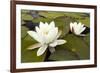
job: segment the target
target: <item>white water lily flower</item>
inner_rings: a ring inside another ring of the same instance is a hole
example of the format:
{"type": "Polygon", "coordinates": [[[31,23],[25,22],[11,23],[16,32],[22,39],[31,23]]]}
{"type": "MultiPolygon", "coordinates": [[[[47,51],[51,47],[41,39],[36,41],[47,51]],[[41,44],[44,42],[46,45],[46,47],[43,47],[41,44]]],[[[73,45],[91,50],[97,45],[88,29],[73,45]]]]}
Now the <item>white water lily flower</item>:
{"type": "Polygon", "coordinates": [[[84,34],[80,34],[87,28],[83,26],[85,25],[81,23],[73,22],[75,23],[70,23],[70,27],[71,33],[72,31],[75,35],[84,36],[86,35],[84,34]]]}
{"type": "Polygon", "coordinates": [[[41,55],[46,51],[47,47],[52,47],[48,49],[51,51],[49,52],[54,52],[55,50],[55,48],[54,47],[58,45],[62,45],[62,44],[66,43],[66,41],[62,39],[58,39],[61,34],[61,32],[58,32],[58,27],[55,27],[55,24],[53,20],[50,24],[41,22],[40,23],[39,27],[36,26],[35,29],[37,31],[28,31],[28,34],[38,42],[40,43],[36,44],[35,43],[35,47],[33,46],[32,46],[27,49],[32,49],[40,47],[37,52],[37,56],[40,56],[41,55]]]}

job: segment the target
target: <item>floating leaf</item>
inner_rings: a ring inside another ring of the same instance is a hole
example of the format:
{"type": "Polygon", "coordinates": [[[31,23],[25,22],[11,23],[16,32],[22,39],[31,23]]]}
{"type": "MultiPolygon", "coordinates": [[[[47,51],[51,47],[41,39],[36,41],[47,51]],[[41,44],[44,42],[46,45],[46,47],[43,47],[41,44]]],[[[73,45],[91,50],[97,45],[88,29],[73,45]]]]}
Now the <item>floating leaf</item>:
{"type": "Polygon", "coordinates": [[[90,33],[86,34],[86,35],[83,39],[88,46],[90,46],[90,33]]]}
{"type": "MultiPolygon", "coordinates": [[[[82,13],[76,12],[61,12],[45,11],[38,11],[40,16],[44,16],[45,17],[40,17],[34,18],[29,14],[27,14],[31,11],[29,10],[23,10],[21,15],[22,23],[22,24],[26,24],[22,21],[25,20],[27,20],[38,23],[41,21],[43,22],[47,22],[50,23],[51,21],[55,21],[56,25],[57,27],[58,25],[59,30],[63,31],[62,32],[62,34],[63,38],[68,42],[66,44],[62,45],[56,46],[56,51],[52,54],[51,55],[49,58],[51,60],[56,61],[54,60],[59,61],[70,60],[89,59],[90,57],[90,45],[89,47],[90,41],[90,34],[87,36],[83,37],[79,37],[72,34],[67,33],[69,32],[69,26],[70,22],[77,21],[77,22],[81,22],[87,26],[88,27],[90,27],[90,17],[88,13],[87,16],[84,17],[84,15],[87,15],[82,13]]],[[[21,42],[21,62],[42,62],[44,61],[46,56],[46,51],[41,57],[40,55],[38,58],[37,53],[38,48],[31,50],[26,49],[31,45],[35,45],[33,44],[37,43],[35,40],[28,35],[27,34],[28,29],[24,26],[22,26],[21,29],[21,39],[22,37],[21,42]]]]}
{"type": "Polygon", "coordinates": [[[27,34],[27,37],[23,40],[21,42],[21,62],[26,62],[24,63],[29,62],[43,62],[44,61],[45,55],[47,53],[42,54],[44,55],[38,56],[37,57],[37,52],[38,48],[37,48],[33,50],[29,50],[27,49],[29,46],[34,44],[37,43],[36,41],[29,36],[27,34]]]}
{"type": "Polygon", "coordinates": [[[54,60],[60,60],[58,61],[65,60],[80,60],[89,59],[90,57],[90,49],[88,45],[84,42],[85,41],[79,38],[81,37],[78,37],[72,34],[70,34],[65,37],[63,38],[68,41],[67,42],[67,43],[63,45],[57,46],[56,49],[55,53],[52,54],[49,59],[54,60]]]}
{"type": "Polygon", "coordinates": [[[24,38],[27,34],[28,28],[24,26],[21,26],[21,38],[24,38]]]}
{"type": "Polygon", "coordinates": [[[26,14],[30,12],[29,10],[22,9],[21,11],[22,15],[23,13],[27,13],[26,14]]]}
{"type": "Polygon", "coordinates": [[[25,14],[21,14],[21,19],[24,20],[33,20],[33,17],[31,15],[27,14],[23,13],[25,14]]]}
{"type": "Polygon", "coordinates": [[[25,23],[21,26],[23,26],[27,27],[29,30],[33,30],[34,31],[36,26],[39,26],[39,23],[31,22],[33,21],[24,20],[25,23]]]}
{"type": "Polygon", "coordinates": [[[83,24],[88,27],[90,27],[90,18],[88,17],[83,18],[85,19],[80,19],[76,21],[83,23],[81,24],[83,24]]]}
{"type": "Polygon", "coordinates": [[[51,60],[61,61],[70,60],[78,60],[79,59],[76,54],[71,51],[66,48],[68,47],[66,47],[62,45],[63,46],[58,46],[56,47],[56,51],[54,53],[53,52],[49,58],[51,60]]]}
{"type": "Polygon", "coordinates": [[[39,23],[40,21],[43,22],[51,22],[52,20],[52,19],[40,17],[36,18],[35,17],[32,21],[32,22],[39,23]]]}
{"type": "Polygon", "coordinates": [[[90,14],[89,13],[85,13],[73,12],[68,12],[64,13],[66,16],[75,20],[78,22],[82,22],[80,23],[85,24],[85,26],[90,27],[90,14]]]}
{"type": "Polygon", "coordinates": [[[75,19],[80,19],[81,18],[80,14],[82,13],[76,12],[65,12],[64,14],[69,17],[75,19]]]}
{"type": "MultiPolygon", "coordinates": [[[[79,37],[72,34],[68,34],[70,35],[66,35],[65,40],[67,40],[66,48],[67,46],[67,48],[72,50],[73,52],[73,50],[79,55],[80,59],[89,59],[90,57],[90,46],[87,45],[84,40],[83,40],[79,37]]],[[[89,43],[88,42],[88,44],[89,44],[89,43]]]]}
{"type": "Polygon", "coordinates": [[[70,27],[70,22],[73,21],[73,20],[65,16],[60,16],[62,17],[56,17],[58,18],[54,19],[56,25],[59,29],[60,30],[62,31],[62,36],[64,36],[69,33],[70,27]]]}
{"type": "Polygon", "coordinates": [[[63,12],[59,12],[49,11],[50,12],[46,11],[42,11],[38,13],[40,14],[38,15],[41,15],[45,17],[50,19],[54,19],[61,16],[64,16],[64,13],[63,12]]]}

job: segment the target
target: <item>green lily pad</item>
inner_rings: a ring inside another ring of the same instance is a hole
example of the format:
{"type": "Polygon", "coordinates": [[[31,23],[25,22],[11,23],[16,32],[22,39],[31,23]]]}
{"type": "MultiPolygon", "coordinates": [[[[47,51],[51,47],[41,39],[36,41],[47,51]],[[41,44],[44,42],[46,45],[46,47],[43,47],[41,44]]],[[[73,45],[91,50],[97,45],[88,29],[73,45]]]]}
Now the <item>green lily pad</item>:
{"type": "Polygon", "coordinates": [[[22,15],[21,13],[21,19],[24,20],[33,20],[33,17],[31,15],[23,13],[22,15]]]}
{"type": "Polygon", "coordinates": [[[74,12],[68,12],[64,13],[65,15],[73,19],[75,19],[76,22],[80,22],[85,25],[85,26],[90,27],[90,17],[88,13],[84,13],[74,12]]]}
{"type": "Polygon", "coordinates": [[[88,17],[83,18],[85,19],[81,19],[77,20],[77,22],[81,22],[83,24],[88,27],[90,27],[90,18],[88,17]]]}
{"type": "Polygon", "coordinates": [[[56,51],[50,55],[49,59],[52,60],[60,61],[71,60],[78,60],[79,59],[76,53],[74,53],[71,51],[66,48],[68,47],[62,46],[57,46],[56,49],[56,51]]]}
{"type": "Polygon", "coordinates": [[[90,46],[90,33],[86,34],[86,35],[83,39],[86,43],[86,44],[90,46]]]}
{"type": "Polygon", "coordinates": [[[24,38],[27,34],[28,28],[24,26],[21,26],[21,38],[24,38]]]}
{"type": "Polygon", "coordinates": [[[56,25],[59,29],[60,30],[62,31],[62,36],[64,36],[69,33],[70,27],[70,22],[73,21],[73,20],[65,16],[60,16],[62,17],[56,17],[58,18],[54,19],[56,25]]]}
{"type": "Polygon", "coordinates": [[[30,12],[31,11],[27,10],[22,9],[21,11],[22,15],[23,13],[27,13],[26,14],[30,12]]]}
{"type": "MultiPolygon", "coordinates": [[[[89,16],[84,17],[82,14],[83,13],[67,12],[60,12],[44,11],[39,11],[39,15],[44,16],[44,18],[42,17],[38,17],[33,19],[31,15],[28,14],[29,11],[25,10],[27,11],[23,11],[21,17],[22,24],[24,24],[23,20],[29,20],[33,22],[46,22],[50,23],[51,21],[55,21],[56,26],[62,31],[62,33],[61,38],[65,39],[67,42],[67,43],[55,47],[56,49],[56,51],[52,54],[51,55],[49,58],[49,59],[54,60],[60,61],[69,60],[77,60],[81,59],[79,60],[89,59],[90,57],[90,45],[89,47],[90,41],[90,34],[86,34],[88,35],[84,37],[79,37],[73,34],[69,34],[70,27],[69,27],[70,22],[74,22],[74,21],[83,23],[84,24],[88,27],[90,27],[90,20],[89,16]]],[[[37,53],[38,48],[37,48],[33,50],[28,50],[27,48],[32,45],[38,42],[36,42],[36,41],[27,34],[28,29],[26,27],[22,26],[21,29],[21,62],[43,62],[45,58],[46,54],[46,52],[41,56],[39,56],[38,58],[37,53]]]]}
{"type": "Polygon", "coordinates": [[[29,47],[29,46],[34,44],[37,43],[37,42],[28,35],[27,34],[26,38],[21,41],[21,61],[22,63],[31,62],[43,62],[46,54],[46,52],[42,55],[41,56],[37,56],[37,52],[38,48],[31,50],[26,49],[29,47]]]}
{"type": "Polygon", "coordinates": [[[54,19],[61,16],[64,16],[64,13],[63,12],[59,12],[49,11],[43,11],[39,12],[39,15],[41,15],[47,18],[54,19]]]}
{"type": "Polygon", "coordinates": [[[81,18],[80,14],[82,13],[74,12],[65,12],[64,14],[69,17],[71,18],[75,18],[73,19],[77,18],[81,18]]]}
{"type": "Polygon", "coordinates": [[[36,18],[35,18],[31,21],[34,22],[38,22],[36,23],[43,22],[51,22],[52,20],[52,19],[40,17],[36,18]]]}
{"type": "Polygon", "coordinates": [[[68,42],[62,45],[57,46],[56,49],[55,53],[51,54],[50,58],[48,59],[60,61],[65,60],[85,60],[90,58],[90,47],[81,39],[79,39],[81,38],[72,34],[69,34],[65,37],[63,38],[68,42]]]}
{"type": "Polygon", "coordinates": [[[66,35],[65,40],[67,40],[67,42],[66,46],[69,50],[70,49],[75,52],[79,55],[80,59],[89,59],[90,57],[90,46],[86,44],[88,43],[89,45],[89,42],[87,42],[87,43],[78,36],[72,35],[74,34],[68,34],[70,35],[66,35]]]}

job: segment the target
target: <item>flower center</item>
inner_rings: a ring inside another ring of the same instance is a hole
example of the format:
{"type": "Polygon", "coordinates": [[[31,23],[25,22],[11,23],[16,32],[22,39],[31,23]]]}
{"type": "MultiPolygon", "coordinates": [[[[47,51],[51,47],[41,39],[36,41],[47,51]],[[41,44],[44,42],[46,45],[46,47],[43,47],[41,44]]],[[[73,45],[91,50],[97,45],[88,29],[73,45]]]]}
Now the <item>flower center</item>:
{"type": "Polygon", "coordinates": [[[44,35],[47,35],[49,33],[47,32],[43,32],[44,35]]]}

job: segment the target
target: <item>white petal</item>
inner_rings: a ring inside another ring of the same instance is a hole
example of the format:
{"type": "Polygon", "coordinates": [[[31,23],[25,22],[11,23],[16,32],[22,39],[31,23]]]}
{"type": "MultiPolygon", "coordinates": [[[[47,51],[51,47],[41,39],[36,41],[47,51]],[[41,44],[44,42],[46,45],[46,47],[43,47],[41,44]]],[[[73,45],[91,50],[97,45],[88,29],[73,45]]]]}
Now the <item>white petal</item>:
{"type": "Polygon", "coordinates": [[[57,45],[57,41],[53,41],[55,42],[49,44],[50,47],[55,47],[57,45]]]}
{"type": "Polygon", "coordinates": [[[50,47],[49,50],[52,54],[53,53],[55,52],[55,48],[54,47],[50,47]]]}
{"type": "Polygon", "coordinates": [[[43,32],[48,31],[48,27],[49,27],[48,23],[46,23],[40,22],[40,26],[39,27],[41,32],[43,32]]]}
{"type": "Polygon", "coordinates": [[[62,32],[63,31],[59,31],[56,38],[57,40],[59,38],[62,32]]]}
{"type": "Polygon", "coordinates": [[[46,26],[46,24],[42,22],[41,22],[40,23],[39,27],[42,32],[45,28],[46,26]]]}
{"type": "Polygon", "coordinates": [[[77,29],[75,30],[79,33],[76,34],[80,34],[83,27],[84,26],[80,23],[77,24],[77,29]]]}
{"type": "Polygon", "coordinates": [[[80,34],[87,28],[83,26],[85,25],[80,22],[79,23],[75,22],[74,23],[70,23],[70,28],[73,33],[80,36],[85,36],[84,34],[80,34]],[[74,30],[74,31],[73,32],[73,30],[74,30]]]}
{"type": "Polygon", "coordinates": [[[44,24],[43,22],[40,22],[39,28],[41,28],[39,29],[43,28],[44,24]]]}
{"type": "Polygon", "coordinates": [[[42,29],[44,30],[48,29],[49,26],[47,22],[46,21],[42,29]]]}
{"type": "Polygon", "coordinates": [[[33,38],[37,41],[41,43],[42,42],[40,38],[36,32],[32,31],[28,31],[27,33],[33,38]]]}
{"type": "Polygon", "coordinates": [[[77,22],[72,23],[75,25],[77,25],[77,22]]]}
{"type": "Polygon", "coordinates": [[[73,26],[74,30],[78,30],[79,27],[78,26],[77,22],[74,22],[73,26]]]}
{"type": "Polygon", "coordinates": [[[72,32],[73,23],[70,23],[70,29],[72,32]]]}
{"type": "Polygon", "coordinates": [[[74,32],[77,36],[78,35],[81,33],[80,30],[80,28],[81,30],[80,25],[75,25],[74,28],[74,32]]]}
{"type": "Polygon", "coordinates": [[[45,38],[42,31],[37,27],[35,28],[38,35],[41,41],[41,43],[44,43],[45,42],[45,38]]]}
{"type": "Polygon", "coordinates": [[[74,29],[74,33],[77,35],[79,35],[81,33],[78,29],[74,29]]]}
{"type": "Polygon", "coordinates": [[[87,27],[81,27],[76,30],[76,35],[80,35],[86,28],[87,27]]]}
{"type": "Polygon", "coordinates": [[[55,24],[53,20],[49,25],[49,29],[52,30],[50,29],[55,28],[55,24]]]}
{"type": "Polygon", "coordinates": [[[39,27],[36,26],[35,29],[37,33],[40,33],[40,31],[39,27]]]}
{"type": "Polygon", "coordinates": [[[61,45],[66,43],[66,40],[58,39],[60,40],[55,40],[57,41],[57,45],[61,45]]]}
{"type": "Polygon", "coordinates": [[[79,27],[82,28],[84,27],[84,24],[80,23],[78,23],[82,26],[79,27]]]}
{"type": "Polygon", "coordinates": [[[41,46],[37,52],[37,56],[39,56],[43,54],[46,50],[48,46],[46,45],[42,45],[44,46],[41,46]]]}
{"type": "Polygon", "coordinates": [[[87,27],[83,27],[80,31],[82,33],[86,28],[87,27]]]}
{"type": "Polygon", "coordinates": [[[49,26],[47,22],[45,22],[45,26],[49,26]]]}
{"type": "Polygon", "coordinates": [[[78,28],[77,30],[78,26],[77,28],[77,22],[76,22],[72,23],[72,25],[71,32],[76,33],[77,33],[78,28]]]}
{"type": "Polygon", "coordinates": [[[76,25],[80,28],[82,28],[83,24],[82,26],[81,22],[80,22],[76,25]]]}
{"type": "Polygon", "coordinates": [[[28,47],[27,49],[31,50],[37,48],[41,46],[41,44],[39,43],[35,43],[37,44],[34,44],[28,47]]]}
{"type": "Polygon", "coordinates": [[[48,35],[47,36],[47,42],[50,43],[48,42],[52,42],[56,39],[58,32],[58,28],[57,27],[49,31],[48,35]]]}

